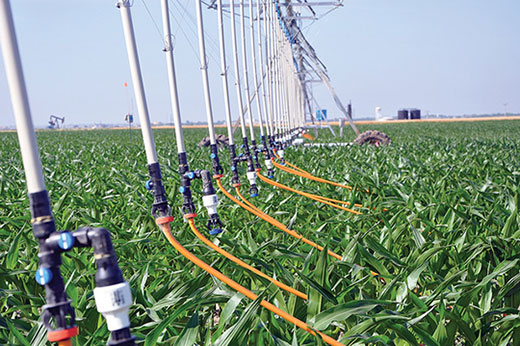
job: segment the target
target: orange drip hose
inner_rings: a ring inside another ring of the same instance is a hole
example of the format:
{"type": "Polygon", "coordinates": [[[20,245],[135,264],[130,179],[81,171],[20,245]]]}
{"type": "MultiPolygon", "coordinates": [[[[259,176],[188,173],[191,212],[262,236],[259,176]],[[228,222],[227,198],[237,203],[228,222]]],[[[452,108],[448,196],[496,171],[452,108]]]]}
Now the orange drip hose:
{"type": "MultiPolygon", "coordinates": [[[[294,169],[291,169],[280,164],[273,160],[273,164],[278,168],[287,172],[312,180],[319,182],[324,183],[351,190],[353,189],[351,186],[345,185],[314,176],[308,173],[303,173],[298,171],[294,169]]],[[[287,161],[286,164],[288,164],[287,161]]]]}
{"type": "MultiPolygon", "coordinates": [[[[186,249],[175,239],[171,232],[170,223],[165,223],[159,225],[163,233],[171,244],[178,252],[200,268],[212,275],[232,288],[252,300],[256,300],[259,296],[242,286],[201,260],[186,249]]],[[[263,299],[259,304],[267,309],[291,323],[313,335],[319,335],[327,344],[334,346],[345,346],[345,345],[318,331],[313,329],[308,325],[302,321],[287,313],[268,302],[263,299]]],[[[195,228],[192,218],[190,221],[190,226],[195,228]]]]}
{"type": "Polygon", "coordinates": [[[317,201],[328,205],[338,209],[343,210],[358,215],[362,215],[362,213],[330,202],[326,200],[322,199],[322,197],[294,189],[282,184],[272,180],[264,176],[259,172],[257,172],[257,176],[262,180],[267,183],[272,185],[283,189],[303,196],[317,201]]]}
{"type": "MultiPolygon", "coordinates": [[[[243,203],[237,199],[226,190],[223,186],[220,179],[218,177],[216,180],[220,190],[230,199],[237,204],[260,218],[276,227],[284,232],[305,243],[319,250],[319,251],[323,251],[323,247],[319,245],[304,237],[295,231],[289,229],[284,225],[278,221],[266,214],[262,212],[257,211],[243,203]]],[[[328,249],[328,254],[333,257],[339,260],[343,260],[341,256],[329,250],[328,249]]]]}
{"type": "Polygon", "coordinates": [[[190,226],[193,232],[200,240],[211,248],[227,258],[240,266],[249,270],[257,275],[262,277],[268,280],[280,288],[301,298],[307,300],[308,298],[306,294],[299,291],[276,280],[244,262],[216,245],[208,239],[195,227],[193,217],[189,221],[190,226]]]}
{"type": "MultiPolygon", "coordinates": [[[[308,179],[313,180],[320,182],[325,183],[344,188],[351,190],[353,189],[351,186],[345,185],[328,180],[323,178],[317,177],[306,171],[284,160],[285,164],[300,172],[298,172],[283,166],[273,160],[273,164],[277,167],[290,173],[301,176],[308,179]]],[[[281,161],[281,157],[277,154],[275,149],[273,149],[273,153],[277,159],[281,161]]],[[[369,193],[369,190],[364,190],[364,192],[369,193]]]]}

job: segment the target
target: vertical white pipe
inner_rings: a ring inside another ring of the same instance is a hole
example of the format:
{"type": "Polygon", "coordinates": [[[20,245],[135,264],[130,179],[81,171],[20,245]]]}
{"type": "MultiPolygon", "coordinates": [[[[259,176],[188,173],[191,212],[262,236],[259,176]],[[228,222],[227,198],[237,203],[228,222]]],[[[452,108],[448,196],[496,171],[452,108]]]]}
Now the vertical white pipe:
{"type": "Polygon", "coordinates": [[[149,115],[144,88],[135,38],[130,8],[130,0],[120,0],[116,5],[120,8],[123,27],[130,67],[135,95],[138,111],[148,164],[158,163],[153,135],[149,115]]]}
{"type": "MultiPolygon", "coordinates": [[[[252,57],[253,75],[254,85],[256,92],[256,99],[257,111],[259,120],[260,128],[260,133],[263,138],[265,136],[264,131],[262,115],[260,86],[258,82],[257,71],[256,48],[255,41],[255,37],[253,15],[253,0],[249,0],[249,6],[250,28],[251,52],[252,57]]],[[[259,12],[257,20],[260,21],[259,16],[259,12]]]]}
{"type": "MultiPolygon", "coordinates": [[[[260,81],[262,96],[262,103],[264,111],[265,121],[265,126],[268,137],[270,135],[269,116],[269,110],[267,106],[267,96],[265,84],[266,79],[264,67],[263,49],[262,40],[262,22],[261,17],[263,6],[264,5],[260,6],[260,1],[262,0],[257,0],[257,33],[259,56],[259,67],[260,81]]],[[[264,25],[265,27],[266,14],[264,10],[264,25]]]]}
{"type": "Polygon", "coordinates": [[[229,94],[228,81],[227,74],[228,68],[226,60],[225,49],[224,29],[222,7],[222,0],[217,0],[217,4],[219,35],[220,50],[221,66],[221,72],[224,95],[227,128],[228,132],[229,144],[232,145],[234,144],[231,113],[229,94]]]}
{"type": "Polygon", "coordinates": [[[236,89],[238,106],[239,110],[240,123],[242,132],[242,137],[245,138],[247,137],[247,133],[245,125],[244,116],[244,112],[242,96],[241,87],[240,77],[240,73],[238,59],[238,52],[236,34],[235,12],[234,9],[234,0],[230,0],[230,15],[232,36],[233,58],[234,63],[235,81],[235,85],[236,89]]]}
{"type": "Polygon", "coordinates": [[[168,4],[168,0],[161,0],[163,30],[165,43],[164,51],[166,54],[168,77],[170,92],[171,105],[174,118],[175,131],[178,153],[182,153],[185,152],[185,148],[183,134],[180,112],[179,102],[176,79],[173,51],[173,47],[171,37],[172,37],[170,24],[168,4]]]}
{"type": "Polygon", "coordinates": [[[250,130],[250,136],[252,141],[255,140],[254,131],[254,125],[251,106],[251,97],[249,87],[248,69],[247,58],[247,50],[245,40],[246,33],[245,32],[245,24],[244,5],[244,1],[240,0],[241,36],[242,45],[241,43],[242,53],[242,62],[244,74],[244,88],[246,99],[247,104],[246,113],[248,117],[250,124],[249,128],[250,130]]]}
{"type": "Polygon", "coordinates": [[[203,24],[202,15],[201,0],[195,0],[196,9],[197,13],[197,21],[199,44],[200,59],[201,65],[201,70],[203,82],[205,102],[206,108],[206,114],[207,118],[210,137],[210,144],[216,144],[216,140],[214,127],[212,110],[210,93],[208,76],[207,67],[207,60],[205,44],[203,24]]]}
{"type": "Polygon", "coordinates": [[[20,56],[9,0],[0,0],[0,43],[2,51],[15,119],[20,148],[25,172],[27,186],[29,194],[46,190],[44,181],[39,151],[34,131],[20,56]]]}
{"type": "Polygon", "coordinates": [[[273,62],[272,43],[273,39],[272,32],[272,25],[271,8],[269,3],[265,0],[264,5],[264,11],[266,14],[266,48],[267,46],[266,55],[266,62],[268,82],[267,87],[268,92],[269,108],[270,109],[269,116],[269,120],[271,131],[271,136],[275,137],[275,126],[274,122],[275,114],[274,102],[273,81],[273,62]]]}

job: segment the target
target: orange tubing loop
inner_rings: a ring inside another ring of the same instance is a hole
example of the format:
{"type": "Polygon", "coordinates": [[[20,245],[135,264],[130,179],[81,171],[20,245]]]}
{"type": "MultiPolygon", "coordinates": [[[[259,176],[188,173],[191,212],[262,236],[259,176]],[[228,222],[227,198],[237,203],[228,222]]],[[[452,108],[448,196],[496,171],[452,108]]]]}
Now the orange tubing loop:
{"type": "Polygon", "coordinates": [[[244,268],[249,270],[257,275],[266,279],[273,283],[275,285],[282,289],[303,299],[307,300],[308,296],[304,293],[301,292],[274,279],[253,267],[249,265],[233,255],[227,252],[213,243],[202,234],[198,230],[195,226],[193,217],[188,219],[191,228],[193,232],[201,241],[214,250],[235,263],[244,268]]]}
{"type": "MultiPolygon", "coordinates": [[[[287,172],[312,180],[344,188],[349,190],[353,190],[353,187],[335,182],[328,180],[323,178],[317,177],[306,171],[288,162],[284,158],[283,163],[295,169],[291,169],[280,164],[273,160],[273,164],[278,168],[287,172]]],[[[273,153],[278,160],[282,161],[281,157],[275,152],[277,151],[273,149],[273,153]]],[[[370,193],[369,189],[362,192],[370,193]]]]}
{"type": "MultiPolygon", "coordinates": [[[[295,231],[289,229],[284,225],[270,216],[262,212],[256,210],[248,206],[237,199],[226,190],[223,186],[220,179],[218,177],[216,180],[220,190],[231,200],[243,208],[286,233],[299,240],[319,250],[319,251],[323,251],[323,247],[308,239],[304,237],[295,231]]],[[[329,250],[328,249],[328,254],[338,260],[342,260],[341,256],[329,250]]]]}
{"type": "MultiPolygon", "coordinates": [[[[170,243],[178,252],[200,268],[207,272],[216,278],[247,297],[252,300],[258,299],[258,295],[252,292],[231,279],[201,260],[186,249],[175,239],[171,232],[170,223],[166,222],[158,225],[170,243]]],[[[332,346],[345,346],[345,345],[322,333],[314,329],[307,324],[282,310],[265,300],[261,300],[260,304],[267,309],[291,323],[313,335],[318,335],[327,343],[332,346]]],[[[195,228],[192,218],[190,221],[190,226],[195,228]]]]}
{"type": "Polygon", "coordinates": [[[294,189],[282,184],[272,180],[264,176],[259,172],[257,172],[257,176],[262,180],[267,183],[272,185],[283,189],[303,196],[333,207],[342,210],[358,215],[362,215],[362,213],[330,202],[326,200],[322,199],[322,197],[301,191],[294,189]]]}

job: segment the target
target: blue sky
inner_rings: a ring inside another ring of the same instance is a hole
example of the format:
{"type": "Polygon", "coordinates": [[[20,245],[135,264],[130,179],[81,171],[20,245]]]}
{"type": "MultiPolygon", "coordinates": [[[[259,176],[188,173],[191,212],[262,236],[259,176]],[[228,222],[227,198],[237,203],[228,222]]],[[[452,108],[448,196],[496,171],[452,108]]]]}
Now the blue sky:
{"type": "MultiPolygon", "coordinates": [[[[520,112],[520,0],[423,0],[348,0],[342,7],[309,26],[304,31],[328,70],[339,96],[345,101],[352,100],[356,116],[373,116],[375,107],[381,107],[384,115],[393,115],[401,107],[417,107],[434,114],[463,114],[503,112],[507,102],[509,111],[520,112]]],[[[45,126],[50,114],[65,116],[68,123],[122,123],[129,107],[123,83],[131,82],[119,11],[114,5],[114,0],[65,1],[59,0],[14,0],[12,4],[34,121],[39,126],[45,126]]],[[[205,121],[197,48],[194,0],[171,1],[173,31],[175,35],[175,54],[183,121],[205,121]]],[[[161,37],[141,0],[134,0],[133,12],[138,44],[152,121],[170,121],[171,114],[165,63],[161,37]]],[[[204,9],[214,114],[216,120],[224,120],[224,113],[219,72],[216,24],[216,11],[204,9]]],[[[14,124],[3,64],[0,58],[0,126],[10,126],[14,124]]],[[[317,85],[314,90],[321,107],[329,109],[329,117],[338,117],[339,113],[325,88],[317,85]]],[[[156,23],[161,27],[159,0],[145,0],[156,23]]],[[[236,103],[232,92],[232,106],[236,117],[236,103]]],[[[232,61],[228,53],[228,64],[232,61]]]]}

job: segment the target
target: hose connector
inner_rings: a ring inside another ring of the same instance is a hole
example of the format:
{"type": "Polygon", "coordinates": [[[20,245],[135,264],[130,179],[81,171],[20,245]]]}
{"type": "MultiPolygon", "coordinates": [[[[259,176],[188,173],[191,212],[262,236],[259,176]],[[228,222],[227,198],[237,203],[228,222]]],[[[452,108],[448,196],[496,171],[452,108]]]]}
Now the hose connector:
{"type": "Polygon", "coordinates": [[[256,180],[257,176],[255,171],[251,172],[247,172],[247,178],[250,184],[250,190],[249,188],[250,196],[251,197],[257,197],[258,195],[258,189],[256,184],[256,180]]]}
{"type": "Polygon", "coordinates": [[[207,209],[209,217],[207,225],[208,230],[210,235],[216,235],[222,232],[223,224],[218,216],[217,209],[219,203],[217,195],[212,183],[210,173],[206,170],[200,171],[200,176],[202,180],[203,186],[203,206],[207,209]]]}

